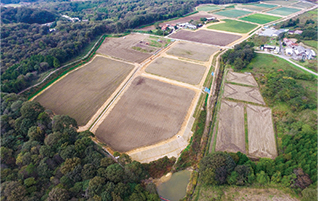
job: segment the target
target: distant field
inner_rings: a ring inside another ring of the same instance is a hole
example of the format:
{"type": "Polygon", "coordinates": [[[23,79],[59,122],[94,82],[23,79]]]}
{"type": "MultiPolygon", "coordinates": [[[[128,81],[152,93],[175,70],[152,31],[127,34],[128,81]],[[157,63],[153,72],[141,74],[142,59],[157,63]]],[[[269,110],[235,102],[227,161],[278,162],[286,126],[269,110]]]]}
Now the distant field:
{"type": "Polygon", "coordinates": [[[252,12],[240,10],[232,9],[234,10],[226,10],[213,13],[215,14],[231,18],[235,18],[245,15],[252,13],[252,12]]]}
{"type": "Polygon", "coordinates": [[[265,4],[258,4],[252,3],[254,4],[246,4],[238,5],[238,8],[244,8],[255,11],[260,11],[271,8],[277,7],[277,5],[265,4]]]}
{"type": "Polygon", "coordinates": [[[315,5],[312,4],[307,2],[300,2],[292,5],[292,6],[296,8],[309,8],[315,5]]]}
{"type": "Polygon", "coordinates": [[[215,46],[207,45],[201,45],[192,43],[184,42],[180,42],[178,43],[173,45],[173,47],[169,49],[166,53],[170,55],[192,59],[202,61],[208,61],[211,55],[220,49],[215,46]]]}
{"type": "Polygon", "coordinates": [[[208,29],[212,29],[225,31],[237,33],[247,33],[257,27],[258,26],[253,24],[247,23],[246,23],[234,20],[226,19],[224,19],[225,23],[221,23],[212,25],[208,27],[208,29]]]}
{"type": "Polygon", "coordinates": [[[272,119],[272,113],[270,108],[266,107],[257,106],[248,104],[246,108],[247,110],[248,139],[248,143],[249,155],[260,157],[265,157],[274,159],[277,155],[275,136],[272,119]]]}
{"type": "Polygon", "coordinates": [[[269,1],[265,0],[264,2],[266,3],[270,3],[280,5],[284,5],[282,6],[286,5],[290,5],[294,3],[298,2],[298,0],[286,0],[288,1],[280,0],[267,0],[269,1]]]}
{"type": "Polygon", "coordinates": [[[288,16],[289,15],[297,12],[301,10],[301,9],[292,8],[284,7],[280,7],[280,8],[269,11],[267,13],[280,15],[284,16],[288,16]]]}
{"type": "Polygon", "coordinates": [[[77,121],[78,125],[82,126],[86,124],[89,120],[112,94],[135,66],[132,65],[108,59],[101,56],[96,56],[92,62],[81,68],[72,72],[45,91],[34,99],[39,102],[45,107],[52,110],[54,113],[68,115],[77,121]]]}
{"type": "Polygon", "coordinates": [[[241,38],[243,36],[233,35],[235,34],[222,33],[213,31],[203,30],[199,30],[195,32],[191,31],[183,30],[181,30],[169,36],[172,38],[180,39],[209,44],[213,45],[217,45],[224,46],[229,44],[241,38]]]}
{"type": "Polygon", "coordinates": [[[230,101],[222,100],[221,107],[219,114],[219,120],[218,131],[217,135],[215,151],[226,151],[235,153],[239,151],[246,154],[245,143],[245,139],[244,116],[244,103],[238,103],[230,101]]]}
{"type": "Polygon", "coordinates": [[[221,8],[223,8],[216,5],[203,5],[196,8],[198,9],[196,10],[201,11],[207,11],[205,12],[209,11],[216,10],[221,8]]]}
{"type": "Polygon", "coordinates": [[[164,77],[191,84],[195,85],[200,83],[206,69],[206,67],[201,65],[191,63],[174,59],[162,57],[160,57],[154,61],[146,68],[146,72],[164,77]]]}
{"type": "Polygon", "coordinates": [[[135,78],[130,86],[107,116],[105,119],[97,129],[95,133],[98,139],[107,144],[115,151],[126,152],[138,148],[151,145],[170,138],[176,135],[179,131],[186,116],[188,110],[195,95],[195,92],[191,90],[155,80],[142,77],[135,78]]]}
{"type": "Polygon", "coordinates": [[[280,17],[279,17],[268,15],[256,13],[257,14],[250,15],[239,19],[242,20],[252,22],[260,24],[266,24],[266,23],[280,19],[280,17]]]}

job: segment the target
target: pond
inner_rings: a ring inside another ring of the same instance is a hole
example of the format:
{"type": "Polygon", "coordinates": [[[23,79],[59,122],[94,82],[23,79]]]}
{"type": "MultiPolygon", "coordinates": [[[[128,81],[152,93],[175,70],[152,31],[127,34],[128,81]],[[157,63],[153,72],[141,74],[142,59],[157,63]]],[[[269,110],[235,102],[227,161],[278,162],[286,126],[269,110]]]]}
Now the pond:
{"type": "Polygon", "coordinates": [[[172,174],[171,178],[168,180],[159,184],[157,187],[158,192],[160,196],[161,197],[166,199],[170,201],[178,201],[184,197],[185,197],[186,193],[187,186],[189,182],[191,172],[187,170],[185,170],[172,174]]]}

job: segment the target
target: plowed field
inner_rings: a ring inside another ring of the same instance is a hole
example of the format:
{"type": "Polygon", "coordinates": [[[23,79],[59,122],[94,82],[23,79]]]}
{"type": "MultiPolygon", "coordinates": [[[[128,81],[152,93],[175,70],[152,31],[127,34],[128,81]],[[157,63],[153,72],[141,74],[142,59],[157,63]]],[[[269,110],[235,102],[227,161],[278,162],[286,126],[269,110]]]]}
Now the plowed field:
{"type": "Polygon", "coordinates": [[[260,104],[265,105],[265,103],[260,92],[258,88],[252,87],[248,87],[230,84],[226,83],[224,89],[224,93],[223,97],[225,98],[229,98],[243,101],[256,103],[260,104]]]}
{"type": "Polygon", "coordinates": [[[255,86],[257,87],[258,85],[256,81],[253,76],[254,75],[244,73],[228,72],[226,79],[228,82],[232,82],[240,84],[255,86]]]}

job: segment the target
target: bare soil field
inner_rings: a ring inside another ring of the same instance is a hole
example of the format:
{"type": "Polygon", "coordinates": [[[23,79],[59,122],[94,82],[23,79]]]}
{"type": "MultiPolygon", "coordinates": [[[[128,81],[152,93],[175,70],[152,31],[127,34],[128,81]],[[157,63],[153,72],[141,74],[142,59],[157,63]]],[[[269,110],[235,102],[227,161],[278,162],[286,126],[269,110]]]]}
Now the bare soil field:
{"type": "Polygon", "coordinates": [[[258,106],[247,104],[247,108],[248,133],[249,151],[249,155],[260,157],[265,157],[274,159],[277,155],[276,145],[273,127],[272,118],[272,113],[270,108],[258,106]]]}
{"type": "Polygon", "coordinates": [[[217,137],[216,146],[215,151],[226,151],[235,153],[239,151],[246,154],[245,143],[245,139],[244,116],[244,103],[239,103],[223,100],[222,99],[221,108],[219,114],[219,123],[217,137]]]}
{"type": "Polygon", "coordinates": [[[238,73],[229,71],[227,75],[226,79],[228,82],[232,82],[241,84],[255,86],[257,87],[258,85],[252,74],[242,73],[238,73]]]}
{"type": "Polygon", "coordinates": [[[42,104],[45,107],[52,110],[57,114],[63,114],[68,115],[76,120],[79,126],[85,125],[122,82],[134,67],[133,65],[113,60],[100,56],[96,56],[92,61],[85,66],[72,72],[43,92],[43,93],[34,99],[42,104]]]}
{"type": "Polygon", "coordinates": [[[242,36],[231,34],[219,32],[205,30],[191,31],[185,30],[181,30],[169,36],[172,38],[174,38],[178,39],[191,41],[196,42],[209,44],[214,45],[225,46],[241,38],[242,36]]]}
{"type": "Polygon", "coordinates": [[[120,99],[119,101],[106,117],[105,119],[97,129],[95,133],[99,140],[109,145],[114,151],[126,152],[138,148],[155,144],[161,141],[169,139],[178,133],[193,99],[195,95],[194,91],[143,77],[136,77],[130,86],[120,99]]]}
{"type": "Polygon", "coordinates": [[[190,59],[202,61],[208,61],[211,55],[215,53],[215,52],[219,50],[217,47],[208,45],[201,45],[192,43],[184,42],[180,42],[176,44],[166,52],[168,54],[180,57],[188,58],[190,59]]]}
{"type": "Polygon", "coordinates": [[[265,103],[261,94],[260,93],[259,89],[255,87],[248,87],[230,84],[226,83],[224,87],[224,93],[223,97],[225,98],[229,98],[249,102],[265,105],[265,103]]]}
{"type": "MultiPolygon", "coordinates": [[[[167,21],[164,22],[159,24],[159,26],[163,26],[167,24],[174,25],[172,24],[183,23],[188,22],[192,20],[196,21],[200,21],[200,18],[207,18],[215,16],[216,15],[209,14],[204,12],[201,12],[188,16],[181,18],[175,20],[167,21]]],[[[155,29],[155,26],[151,25],[153,26],[149,26],[142,28],[141,28],[137,30],[146,31],[155,29]]]]}
{"type": "Polygon", "coordinates": [[[146,68],[146,72],[164,77],[187,83],[195,85],[200,83],[201,80],[205,72],[206,68],[205,66],[200,65],[187,62],[169,58],[161,57],[160,57],[154,61],[146,68]]]}
{"type": "Polygon", "coordinates": [[[145,60],[153,54],[150,53],[154,52],[160,48],[149,45],[150,44],[146,41],[150,40],[148,35],[138,34],[131,34],[120,38],[106,38],[102,45],[101,46],[97,51],[97,53],[107,55],[124,60],[135,63],[140,63],[145,60]]]}

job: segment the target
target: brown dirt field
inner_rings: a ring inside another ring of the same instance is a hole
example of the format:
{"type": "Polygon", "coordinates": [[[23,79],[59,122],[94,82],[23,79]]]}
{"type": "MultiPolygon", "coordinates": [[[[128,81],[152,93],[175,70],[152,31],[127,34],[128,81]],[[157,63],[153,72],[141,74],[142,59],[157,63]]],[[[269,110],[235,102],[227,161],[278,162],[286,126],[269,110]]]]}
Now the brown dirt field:
{"type": "Polygon", "coordinates": [[[224,87],[224,93],[223,97],[225,98],[229,98],[249,102],[265,105],[265,103],[261,94],[260,93],[259,89],[255,87],[248,87],[230,84],[226,83],[224,87]]]}
{"type": "Polygon", "coordinates": [[[232,82],[241,84],[255,86],[257,87],[258,85],[252,74],[240,73],[233,72],[229,71],[226,78],[228,82],[232,82]]]}
{"type": "Polygon", "coordinates": [[[242,36],[231,34],[218,32],[206,30],[191,31],[187,30],[179,30],[179,31],[169,36],[171,38],[172,38],[191,41],[208,44],[215,45],[225,46],[241,38],[242,36]]]}
{"type": "MultiPolygon", "coordinates": [[[[174,20],[168,21],[163,22],[158,25],[161,26],[168,24],[173,24],[189,22],[190,20],[199,21],[201,17],[202,18],[206,18],[215,16],[217,16],[212,14],[208,14],[205,12],[201,12],[188,16],[174,20]]],[[[141,28],[137,30],[146,31],[155,29],[155,26],[151,25],[153,26],[149,26],[142,28],[141,28]]]]}
{"type": "Polygon", "coordinates": [[[202,61],[208,61],[211,55],[215,53],[215,52],[219,50],[220,49],[214,46],[201,45],[192,43],[183,42],[179,42],[169,49],[166,53],[172,55],[176,56],[181,57],[202,61]]]}
{"type": "Polygon", "coordinates": [[[161,57],[160,57],[154,61],[146,68],[146,72],[164,77],[191,84],[195,85],[200,83],[201,80],[205,72],[206,68],[205,66],[200,65],[187,62],[169,58],[161,57]]]}
{"type": "Polygon", "coordinates": [[[98,139],[107,144],[114,150],[122,152],[126,152],[138,148],[155,144],[161,141],[169,139],[178,133],[193,99],[195,95],[194,91],[143,77],[136,77],[133,81],[129,88],[123,95],[115,106],[110,112],[95,132],[98,139]]]}
{"type": "Polygon", "coordinates": [[[221,107],[219,115],[219,124],[218,129],[216,146],[215,151],[226,151],[235,153],[239,151],[246,154],[245,143],[245,139],[244,116],[244,103],[239,103],[222,100],[221,107]]]}
{"type": "Polygon", "coordinates": [[[275,136],[273,128],[272,117],[272,113],[270,108],[258,106],[247,104],[247,110],[248,132],[249,152],[249,156],[250,155],[258,157],[265,157],[274,159],[277,155],[275,136]]]}
{"type": "Polygon", "coordinates": [[[135,63],[140,63],[145,60],[153,54],[138,51],[133,49],[132,47],[137,45],[140,41],[146,40],[149,36],[148,35],[138,34],[131,34],[124,37],[118,38],[106,38],[103,43],[97,51],[97,53],[107,55],[124,60],[135,63]]]}
{"type": "Polygon", "coordinates": [[[113,60],[100,56],[96,56],[92,61],[85,66],[72,72],[43,92],[42,94],[35,98],[35,100],[41,103],[45,107],[52,110],[57,114],[63,114],[68,115],[76,120],[79,126],[85,125],[122,82],[134,67],[133,65],[113,60]]]}

